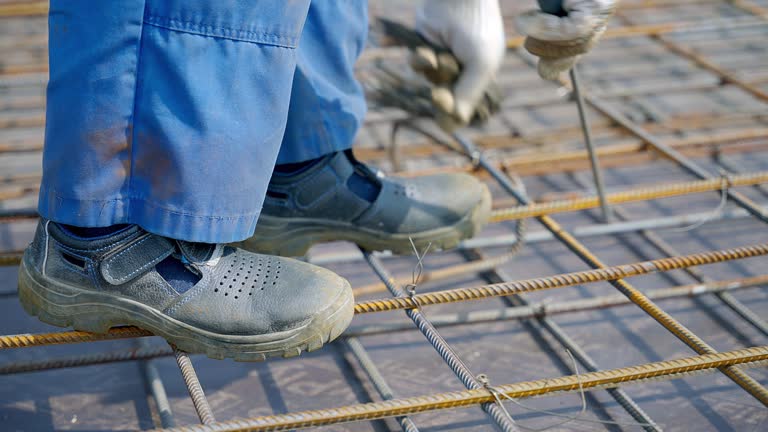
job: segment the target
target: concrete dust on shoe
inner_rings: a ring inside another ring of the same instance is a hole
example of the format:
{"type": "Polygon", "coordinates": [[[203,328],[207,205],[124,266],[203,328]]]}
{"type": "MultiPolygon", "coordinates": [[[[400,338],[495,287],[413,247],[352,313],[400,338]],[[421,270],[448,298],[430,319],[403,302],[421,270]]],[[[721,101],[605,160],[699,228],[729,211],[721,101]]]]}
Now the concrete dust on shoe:
{"type": "Polygon", "coordinates": [[[253,361],[275,356],[292,356],[319,348],[342,333],[352,319],[354,304],[349,282],[330,271],[292,259],[256,254],[225,246],[213,246],[207,253],[195,255],[192,246],[148,233],[135,226],[112,235],[93,239],[73,237],[56,225],[44,220],[39,223],[35,238],[25,253],[19,272],[19,298],[26,311],[48,324],[96,333],[107,333],[113,326],[130,325],[147,330],[186,352],[205,354],[213,358],[232,358],[243,361],[253,361]],[[173,256],[201,276],[189,290],[181,292],[174,289],[156,269],[156,265],[173,256]]]}
{"type": "Polygon", "coordinates": [[[430,175],[412,178],[376,175],[373,171],[342,152],[301,171],[298,175],[288,177],[274,176],[254,236],[235,245],[254,252],[269,253],[285,256],[303,256],[313,244],[344,239],[372,251],[390,250],[397,254],[409,254],[411,250],[410,238],[420,247],[432,242],[436,249],[451,249],[461,241],[476,234],[489,221],[491,202],[490,192],[484,184],[470,175],[459,173],[430,175]],[[350,189],[350,179],[360,175],[367,176],[379,184],[380,189],[372,202],[350,189]]]}

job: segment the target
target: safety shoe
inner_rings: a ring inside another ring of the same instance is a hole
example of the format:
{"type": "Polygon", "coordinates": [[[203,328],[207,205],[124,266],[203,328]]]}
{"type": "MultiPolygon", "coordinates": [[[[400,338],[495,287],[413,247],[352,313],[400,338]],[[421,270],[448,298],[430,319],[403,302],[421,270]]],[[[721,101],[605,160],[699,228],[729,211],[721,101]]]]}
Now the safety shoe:
{"type": "Polygon", "coordinates": [[[475,235],[490,217],[491,197],[488,188],[481,182],[467,174],[440,174],[410,178],[400,177],[387,177],[373,171],[358,161],[347,151],[332,154],[299,173],[288,175],[273,174],[254,236],[236,245],[251,251],[290,256],[302,256],[315,243],[337,240],[346,240],[356,243],[366,250],[389,250],[398,254],[412,253],[410,238],[421,251],[430,242],[435,249],[447,249],[455,246],[463,239],[475,235]],[[376,193],[364,192],[366,188],[374,188],[376,193]]]}
{"type": "Polygon", "coordinates": [[[354,304],[349,282],[330,271],[292,259],[255,254],[228,246],[178,241],[148,233],[134,225],[112,235],[86,239],[75,236],[57,224],[43,220],[38,226],[34,240],[25,252],[19,272],[19,297],[26,311],[48,324],[103,334],[115,325],[134,325],[161,336],[180,349],[192,353],[203,353],[213,358],[230,357],[240,361],[258,361],[273,356],[289,357],[317,349],[342,333],[352,320],[354,304]],[[176,282],[191,276],[195,279],[187,285],[176,282]]]}

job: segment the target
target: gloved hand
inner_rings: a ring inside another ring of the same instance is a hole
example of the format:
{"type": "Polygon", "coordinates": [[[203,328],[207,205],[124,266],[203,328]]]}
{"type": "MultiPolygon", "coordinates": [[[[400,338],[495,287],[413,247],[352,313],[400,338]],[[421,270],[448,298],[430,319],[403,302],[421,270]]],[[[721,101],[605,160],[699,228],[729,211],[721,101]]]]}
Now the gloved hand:
{"type": "Polygon", "coordinates": [[[422,36],[435,45],[446,48],[450,53],[441,53],[426,47],[416,50],[412,58],[412,66],[437,85],[432,92],[432,98],[435,106],[445,113],[458,126],[468,124],[476,114],[481,117],[490,116],[488,98],[487,92],[494,84],[494,79],[501,65],[506,49],[506,42],[498,0],[426,0],[416,17],[416,29],[422,36]],[[482,113],[475,113],[480,105],[482,113]]]}
{"type": "Polygon", "coordinates": [[[618,2],[617,0],[562,0],[562,6],[563,14],[557,15],[540,11],[530,11],[520,15],[516,20],[518,27],[522,34],[526,35],[525,47],[530,53],[539,57],[538,72],[541,77],[548,80],[556,80],[564,72],[572,68],[580,56],[588,52],[595,44],[605,31],[608,20],[613,13],[618,2]]]}

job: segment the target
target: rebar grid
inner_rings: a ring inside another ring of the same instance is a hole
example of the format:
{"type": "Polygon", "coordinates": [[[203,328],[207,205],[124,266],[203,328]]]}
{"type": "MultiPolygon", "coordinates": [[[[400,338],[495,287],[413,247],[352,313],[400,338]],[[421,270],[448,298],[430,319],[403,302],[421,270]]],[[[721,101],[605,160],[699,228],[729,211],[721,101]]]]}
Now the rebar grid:
{"type": "MultiPolygon", "coordinates": [[[[335,424],[353,421],[370,420],[480,404],[495,401],[494,395],[486,388],[443,393],[321,410],[307,411],[223,422],[210,425],[196,425],[167,429],[166,432],[276,431],[335,424]]],[[[698,356],[589,373],[496,386],[494,390],[503,393],[512,398],[525,398],[555,393],[571,392],[594,388],[609,388],[660,377],[674,377],[704,370],[758,362],[768,360],[768,345],[739,350],[698,356]]]]}
{"type": "MultiPolygon", "coordinates": [[[[468,390],[474,390],[484,388],[465,363],[438,332],[434,326],[419,309],[413,308],[405,311],[408,316],[422,333],[445,362],[468,390]]],[[[403,289],[393,283],[393,279],[386,270],[378,258],[367,252],[363,251],[366,260],[374,272],[385,284],[395,299],[408,298],[413,299],[413,294],[409,297],[403,289]]],[[[482,404],[482,408],[493,420],[502,431],[518,431],[513,420],[500,405],[498,401],[493,400],[482,404]]],[[[418,282],[414,281],[413,290],[418,282]]]]}
{"type": "MultiPolygon", "coordinates": [[[[659,307],[640,291],[619,277],[608,281],[618,290],[671,333],[699,354],[712,354],[717,352],[703,340],[659,307]]],[[[588,265],[597,271],[609,269],[606,265],[580,242],[549,216],[537,216],[538,221],[569,249],[588,265]]],[[[508,192],[523,204],[528,204],[528,199],[516,189],[510,180],[494,166],[490,165],[483,155],[466,138],[454,133],[454,137],[464,148],[468,157],[478,161],[479,166],[487,170],[504,188],[508,192]]],[[[763,404],[768,406],[768,390],[739,369],[731,367],[721,369],[724,374],[763,404]]]]}
{"type": "MultiPolygon", "coordinates": [[[[554,380],[541,380],[537,383],[543,383],[541,386],[547,389],[541,393],[534,393],[537,391],[543,391],[538,389],[538,385],[534,384],[533,387],[537,390],[532,390],[524,387],[529,383],[522,383],[515,385],[497,387],[495,388],[508,394],[512,397],[527,397],[537,394],[543,394],[560,391],[571,391],[578,389],[578,385],[582,385],[585,388],[601,388],[606,385],[613,385],[620,382],[624,382],[625,378],[629,381],[643,381],[657,376],[678,378],[694,371],[703,370],[707,368],[721,368],[738,364],[755,362],[756,361],[763,361],[767,359],[765,350],[767,347],[758,347],[753,350],[763,350],[763,352],[754,352],[746,353],[750,350],[743,350],[735,352],[727,353],[712,354],[712,356],[720,356],[717,360],[706,355],[680,360],[683,361],[690,361],[695,363],[695,365],[688,365],[683,369],[681,365],[679,369],[674,371],[670,368],[661,373],[659,369],[654,369],[650,366],[656,364],[642,365],[654,370],[642,377],[635,375],[626,375],[631,378],[623,377],[618,378],[614,375],[611,375],[611,371],[598,372],[593,376],[589,374],[583,374],[579,377],[575,378],[576,382],[574,382],[574,377],[565,377],[554,380]],[[608,375],[613,378],[607,378],[607,382],[597,383],[603,379],[597,375],[608,375]],[[552,383],[558,380],[558,384],[549,388],[548,384],[552,383]],[[570,387],[567,386],[568,378],[570,378],[570,387]],[[729,358],[734,355],[736,358],[729,358]]],[[[233,422],[213,424],[210,428],[204,426],[178,429],[179,430],[239,430],[243,429],[254,430],[281,430],[312,425],[332,424],[344,421],[378,418],[382,417],[370,417],[371,411],[366,411],[368,417],[362,417],[356,418],[354,413],[347,417],[339,418],[347,408],[354,409],[354,407],[343,407],[336,410],[323,410],[310,413],[294,413],[281,416],[272,416],[259,419],[252,419],[258,423],[248,423],[252,420],[245,420],[238,422],[233,422]],[[332,416],[335,418],[329,419],[313,419],[313,414],[324,411],[326,416],[332,416]],[[234,425],[233,429],[227,428],[234,425]],[[268,422],[273,421],[273,423],[268,422]]],[[[601,265],[596,257],[590,258],[587,250],[579,247],[579,245],[572,236],[570,244],[568,240],[569,234],[562,232],[553,220],[551,225],[545,224],[557,238],[566,243],[578,254],[586,254],[587,258],[581,257],[587,261],[592,261],[589,265],[599,266],[601,265]]],[[[733,193],[728,189],[728,196],[759,218],[765,220],[765,212],[750,201],[741,195],[730,195],[733,193]]],[[[680,165],[695,173],[685,161],[687,161],[678,153],[672,155],[672,158],[676,160],[680,165]],[[681,160],[676,158],[681,156],[681,160]]],[[[423,411],[423,409],[419,409],[416,405],[411,406],[405,405],[405,410],[400,413],[405,414],[423,411]],[[418,409],[417,411],[408,411],[413,408],[418,409]]],[[[467,400],[461,399],[462,405],[456,404],[452,402],[447,403],[438,407],[433,407],[429,409],[435,409],[466,405],[467,400]]],[[[481,401],[469,402],[469,404],[476,403],[493,402],[492,395],[484,389],[480,389],[486,391],[487,394],[483,395],[485,399],[481,401]]],[[[643,31],[649,31],[645,34],[660,34],[668,32],[662,29],[650,31],[647,28],[643,31]]],[[[195,378],[190,382],[186,382],[190,390],[196,385],[199,385],[199,381],[195,378]]],[[[683,333],[685,337],[693,337],[693,342],[696,342],[697,337],[691,333],[690,335],[683,333]]],[[[638,299],[630,295],[627,297],[633,301],[637,301],[642,300],[642,296],[638,299]]],[[[132,330],[129,328],[119,329],[127,334],[132,330]]],[[[442,395],[424,396],[422,399],[439,397],[442,395]]],[[[135,336],[145,336],[148,334],[141,334],[139,330],[135,336]]],[[[671,154],[664,151],[662,147],[662,151],[667,157],[671,154]]],[[[742,377],[734,372],[735,378],[742,378],[742,377]]],[[[396,406],[399,400],[396,400],[391,403],[396,406]]],[[[207,406],[204,395],[201,397],[207,406]]],[[[709,347],[703,346],[704,352],[709,347]]],[[[470,394],[467,398],[476,397],[470,394]]],[[[0,8],[0,16],[4,9],[0,8]]],[[[642,140],[647,141],[645,138],[639,136],[642,140]]],[[[42,335],[27,335],[33,337],[42,335]]],[[[395,415],[390,412],[387,416],[395,415]]],[[[471,390],[463,393],[469,394],[471,390]]],[[[660,362],[663,363],[675,363],[673,362],[660,362]]],[[[735,1],[732,3],[744,3],[735,1]]],[[[634,294],[630,290],[628,294],[634,294]]],[[[414,307],[422,305],[418,303],[414,307]]],[[[52,340],[57,338],[53,335],[52,340]]],[[[209,421],[213,420],[211,415],[209,421]]],[[[120,336],[123,337],[133,337],[131,336],[120,336]]],[[[544,216],[545,220],[549,216],[544,216]]],[[[645,305],[652,310],[649,305],[645,305]]],[[[92,339],[96,341],[102,339],[92,339]]],[[[661,309],[657,310],[663,313],[661,309]]],[[[184,371],[184,367],[182,367],[182,372],[184,371]]],[[[414,400],[419,398],[410,398],[414,400]]],[[[369,406],[376,404],[367,404],[369,406]]],[[[376,413],[377,416],[382,413],[376,413]]],[[[203,414],[200,419],[203,420],[203,414]]],[[[702,340],[700,344],[704,344],[702,340]]],[[[627,287],[632,287],[627,284],[627,287]]],[[[413,310],[408,311],[413,313],[413,310]]],[[[189,363],[190,368],[192,363],[189,363]]],[[[730,368],[727,370],[734,370],[730,368]]],[[[669,31],[675,31],[670,29],[669,31]]]]}
{"type": "MultiPolygon", "coordinates": [[[[430,316],[430,321],[437,327],[537,318],[569,313],[610,308],[632,304],[625,296],[618,294],[564,302],[549,302],[531,303],[527,305],[474,311],[466,313],[436,314],[430,316]]],[[[49,370],[53,369],[79,367],[108,363],[146,360],[174,355],[173,351],[166,347],[151,347],[145,345],[135,349],[119,350],[78,356],[51,358],[34,361],[23,361],[7,363],[0,366],[0,375],[5,375],[49,370]]],[[[650,290],[645,294],[653,300],[662,300],[687,297],[692,298],[713,294],[730,292],[768,284],[768,275],[730,279],[650,290]]],[[[412,324],[404,323],[385,323],[369,325],[353,326],[344,333],[345,340],[350,346],[357,337],[411,330],[416,330],[412,324]]],[[[382,397],[392,393],[383,387],[382,397]]],[[[350,347],[357,358],[357,353],[350,347]]],[[[361,344],[356,340],[355,345],[361,344]]]]}
{"type": "MultiPolygon", "coordinates": [[[[589,372],[599,372],[600,368],[593,358],[553,320],[542,313],[537,313],[533,318],[571,355],[589,372]]],[[[621,388],[611,388],[607,390],[609,394],[624,410],[648,432],[658,432],[662,430],[651,417],[621,388]]],[[[513,307],[531,307],[531,303],[521,294],[501,298],[506,305],[513,307]]],[[[490,282],[503,282],[511,280],[502,269],[495,269],[483,275],[490,282]]],[[[537,327],[531,325],[528,330],[535,333],[543,333],[537,327]]],[[[482,258],[483,254],[479,251],[473,254],[470,251],[468,258],[474,255],[482,258]]],[[[578,373],[574,366],[568,366],[571,373],[578,373]]]]}
{"type": "MultiPolygon", "coordinates": [[[[614,286],[647,313],[699,354],[717,352],[700,338],[670,316],[639,291],[624,281],[620,279],[612,282],[614,286]]],[[[583,97],[589,104],[639,138],[651,145],[653,149],[676,162],[680,167],[702,179],[710,179],[709,173],[681,154],[658,140],[615,110],[595,98],[583,97]]],[[[725,82],[735,84],[763,100],[768,100],[765,93],[738,79],[700,56],[656,35],[651,36],[661,42],[673,52],[693,61],[699,66],[716,73],[725,82]]],[[[565,231],[549,216],[541,216],[539,221],[574,252],[588,264],[597,268],[605,267],[603,263],[573,237],[565,231]]],[[[737,368],[723,368],[723,373],[762,403],[768,407],[768,391],[753,379],[737,368]]],[[[768,215],[758,206],[742,194],[726,188],[722,191],[730,199],[749,212],[759,220],[768,223],[768,215]]],[[[524,203],[526,199],[519,197],[508,185],[506,189],[524,203]]],[[[469,156],[472,152],[471,143],[463,142],[469,156]]],[[[505,179],[499,177],[502,173],[493,176],[504,185],[505,179]]],[[[767,19],[767,15],[761,14],[760,18],[767,19]]],[[[754,12],[754,8],[748,8],[749,12],[754,12]]],[[[461,137],[456,137],[461,142],[461,137]]]]}
{"type": "MultiPolygon", "coordinates": [[[[355,313],[359,314],[417,308],[431,305],[483,299],[605,281],[614,281],[625,278],[698,266],[768,255],[768,243],[693,254],[600,268],[545,277],[514,281],[468,288],[462,288],[359,302],[355,304],[355,313]]],[[[37,334],[0,335],[0,349],[20,348],[152,336],[148,331],[130,326],[112,328],[108,333],[99,334],[77,331],[67,331],[37,334]]],[[[367,261],[380,264],[378,258],[366,253],[367,261]]],[[[388,286],[393,286],[393,280],[389,276],[383,279],[388,286]]],[[[382,266],[377,272],[387,275],[382,266]]],[[[557,235],[564,235],[562,229],[557,235]]]]}
{"type": "MultiPolygon", "coordinates": [[[[625,278],[680,269],[692,266],[712,264],[736,259],[768,255],[768,243],[757,245],[660,259],[616,266],[594,265],[596,269],[567,273],[555,276],[514,281],[468,288],[461,288],[418,294],[408,297],[400,297],[389,299],[380,299],[361,302],[355,305],[355,313],[367,313],[416,308],[433,305],[489,298],[592,283],[603,281],[615,282],[625,278]]],[[[567,239],[577,245],[575,238],[571,237],[557,225],[548,225],[557,228],[557,236],[567,239]]],[[[642,297],[632,296],[634,302],[642,297]]],[[[587,250],[579,248],[581,254],[587,250]]]]}
{"type": "MultiPolygon", "coordinates": [[[[768,337],[768,324],[755,313],[729,293],[724,291],[714,292],[714,296],[740,316],[748,323],[764,335],[768,337]]],[[[643,230],[639,233],[646,241],[656,249],[667,256],[675,256],[680,253],[668,242],[652,231],[648,230],[643,230]]],[[[702,284],[713,283],[713,279],[705,275],[697,269],[689,267],[682,270],[692,278],[702,284]]],[[[624,221],[630,220],[629,213],[620,207],[617,206],[612,209],[617,217],[624,221]]],[[[587,186],[576,176],[572,176],[577,183],[582,187],[587,186]]],[[[670,278],[674,277],[669,275],[670,278]]]]}
{"type": "MultiPolygon", "coordinates": [[[[431,315],[429,320],[437,327],[441,327],[546,317],[562,314],[612,308],[632,304],[625,296],[618,294],[564,302],[542,302],[519,306],[481,310],[469,312],[431,315]]],[[[51,358],[34,361],[23,361],[7,363],[0,366],[0,375],[34,372],[63,368],[81,367],[108,363],[147,360],[174,355],[173,349],[165,347],[142,346],[135,349],[121,350],[67,357],[51,358]]],[[[723,293],[752,288],[768,284],[768,275],[729,279],[650,290],[645,294],[653,300],[662,300],[687,297],[694,298],[710,294],[723,293]]],[[[349,328],[344,334],[344,339],[360,362],[374,364],[370,361],[362,361],[351,345],[360,345],[357,337],[413,330],[417,329],[412,324],[399,322],[354,326],[349,328]]],[[[383,386],[381,390],[377,389],[386,400],[386,395],[391,395],[391,391],[383,386]]]]}
{"type": "MultiPolygon", "coordinates": [[[[631,301],[621,294],[616,294],[563,302],[545,302],[531,303],[527,305],[502,308],[495,308],[468,312],[436,314],[431,315],[430,321],[438,327],[446,326],[493,322],[544,317],[575,312],[613,308],[619,306],[630,305],[631,301]]],[[[749,278],[730,279],[721,281],[649,290],[646,294],[651,300],[662,300],[685,297],[694,298],[709,294],[728,292],[751,288],[768,284],[768,274],[749,278]]],[[[413,330],[413,326],[400,322],[355,326],[351,328],[344,334],[355,337],[364,336],[402,331],[413,330]]]]}
{"type": "MultiPolygon", "coordinates": [[[[606,204],[616,204],[651,200],[698,193],[716,191],[726,191],[733,187],[744,186],[750,186],[768,182],[768,172],[750,173],[695,181],[683,182],[638,188],[606,194],[606,204]]],[[[601,205],[599,196],[591,196],[582,198],[531,204],[495,210],[492,215],[492,221],[496,222],[545,215],[596,208],[601,205]]]]}

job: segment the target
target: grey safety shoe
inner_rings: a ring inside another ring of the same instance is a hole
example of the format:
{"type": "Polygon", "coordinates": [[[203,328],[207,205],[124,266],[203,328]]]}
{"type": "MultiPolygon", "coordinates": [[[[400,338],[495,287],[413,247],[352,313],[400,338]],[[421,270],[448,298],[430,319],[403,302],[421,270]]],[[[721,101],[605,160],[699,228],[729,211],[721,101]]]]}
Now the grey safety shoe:
{"type": "Polygon", "coordinates": [[[306,170],[290,176],[273,175],[254,236],[236,245],[250,251],[289,256],[302,256],[315,243],[337,240],[349,240],[368,250],[390,250],[398,254],[412,253],[410,237],[421,251],[430,242],[436,249],[446,249],[456,246],[461,240],[475,235],[489,220],[491,207],[491,196],[487,187],[471,175],[456,173],[430,175],[411,178],[401,177],[388,177],[375,173],[352,157],[351,151],[334,153],[306,170]],[[355,183],[365,182],[378,188],[378,192],[371,201],[352,190],[355,183]]]}
{"type": "Polygon", "coordinates": [[[355,309],[349,282],[330,271],[292,259],[255,254],[228,246],[181,242],[151,234],[133,225],[113,235],[92,239],[83,239],[72,235],[56,224],[43,220],[38,226],[34,240],[25,252],[19,273],[19,297],[26,311],[49,324],[102,334],[117,325],[135,325],[164,338],[182,350],[192,353],[203,353],[213,358],[231,357],[240,361],[254,361],[273,356],[289,357],[317,349],[343,332],[351,321],[355,309]],[[177,290],[158,271],[158,266],[170,260],[197,276],[187,290],[177,290]]]}

